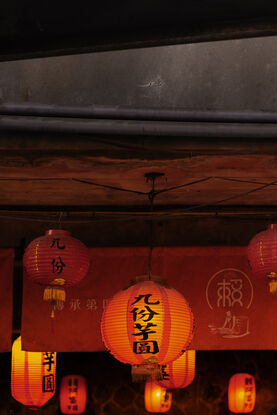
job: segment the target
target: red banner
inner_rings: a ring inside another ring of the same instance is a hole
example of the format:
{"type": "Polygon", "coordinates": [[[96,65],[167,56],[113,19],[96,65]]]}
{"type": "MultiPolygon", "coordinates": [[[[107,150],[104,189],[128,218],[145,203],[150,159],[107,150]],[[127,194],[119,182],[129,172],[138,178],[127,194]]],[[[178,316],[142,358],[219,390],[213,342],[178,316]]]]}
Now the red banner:
{"type": "MultiPolygon", "coordinates": [[[[274,317],[277,313],[277,297],[269,293],[266,281],[253,277],[247,262],[246,247],[165,247],[153,249],[152,274],[166,279],[169,285],[181,292],[190,304],[195,317],[196,327],[194,338],[190,347],[199,350],[250,349],[277,349],[277,336],[274,317]]],[[[50,305],[42,300],[43,288],[33,283],[25,276],[24,281],[22,328],[22,338],[23,348],[33,351],[41,351],[45,350],[61,352],[78,351],[104,351],[100,330],[100,322],[103,309],[108,300],[119,290],[129,285],[131,279],[147,273],[148,248],[90,248],[91,265],[87,276],[77,285],[68,289],[66,303],[57,303],[54,320],[50,318],[50,305]]]]}
{"type": "Polygon", "coordinates": [[[0,352],[7,352],[11,351],[12,329],[13,296],[13,277],[14,255],[14,249],[0,249],[0,313],[0,352]]]}

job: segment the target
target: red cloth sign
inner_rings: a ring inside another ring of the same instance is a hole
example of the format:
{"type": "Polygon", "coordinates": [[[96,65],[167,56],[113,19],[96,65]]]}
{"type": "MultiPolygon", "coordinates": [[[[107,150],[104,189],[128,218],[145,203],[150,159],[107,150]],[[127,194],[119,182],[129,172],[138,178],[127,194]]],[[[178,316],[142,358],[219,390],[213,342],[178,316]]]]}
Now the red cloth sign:
{"type": "Polygon", "coordinates": [[[12,327],[13,298],[13,277],[14,255],[14,249],[0,249],[0,352],[7,352],[11,351],[12,327]]]}
{"type": "MultiPolygon", "coordinates": [[[[169,285],[181,292],[190,304],[195,317],[196,328],[191,347],[200,350],[251,349],[277,349],[277,333],[275,329],[275,316],[277,312],[277,298],[268,291],[267,282],[252,275],[247,262],[246,247],[164,247],[153,249],[152,274],[165,278],[169,285]]],[[[23,348],[33,351],[104,351],[100,330],[100,322],[103,308],[108,300],[119,290],[129,285],[131,279],[146,274],[147,268],[148,248],[90,248],[91,265],[87,276],[77,285],[67,289],[67,299],[64,305],[57,303],[54,320],[50,318],[50,305],[42,300],[43,288],[24,278],[22,329],[22,338],[23,348]]]]}

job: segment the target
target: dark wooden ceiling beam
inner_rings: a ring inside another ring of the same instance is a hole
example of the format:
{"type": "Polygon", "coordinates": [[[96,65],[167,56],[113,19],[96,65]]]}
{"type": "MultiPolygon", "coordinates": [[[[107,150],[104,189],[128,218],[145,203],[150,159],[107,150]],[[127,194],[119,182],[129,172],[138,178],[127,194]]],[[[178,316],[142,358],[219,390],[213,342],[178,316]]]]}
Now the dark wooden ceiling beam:
{"type": "Polygon", "coordinates": [[[247,2],[236,0],[229,1],[211,0],[191,0],[183,2],[176,0],[153,1],[141,0],[142,1],[117,2],[106,0],[99,2],[87,2],[79,3],[59,1],[52,8],[48,2],[44,3],[33,0],[2,0],[0,11],[0,61],[40,57],[123,49],[211,41],[238,38],[277,35],[277,9],[276,2],[269,0],[254,0],[247,2]]]}

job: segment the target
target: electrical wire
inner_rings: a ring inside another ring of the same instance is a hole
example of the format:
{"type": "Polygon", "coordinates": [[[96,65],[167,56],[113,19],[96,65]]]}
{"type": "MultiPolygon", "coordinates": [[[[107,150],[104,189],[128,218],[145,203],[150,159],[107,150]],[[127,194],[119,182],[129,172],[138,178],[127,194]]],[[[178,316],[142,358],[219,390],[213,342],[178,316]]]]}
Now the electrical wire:
{"type": "Polygon", "coordinates": [[[91,185],[99,187],[106,188],[113,190],[127,192],[133,193],[135,194],[148,195],[148,193],[130,189],[122,188],[114,186],[101,184],[93,182],[86,180],[81,179],[71,178],[71,180],[77,182],[91,185]]]}
{"type": "MultiPolygon", "coordinates": [[[[250,194],[261,190],[276,184],[277,182],[277,180],[276,180],[272,182],[256,188],[246,192],[244,192],[240,194],[231,196],[227,198],[216,201],[213,205],[216,206],[221,203],[232,200],[238,198],[246,196],[250,194]]],[[[198,204],[200,205],[195,205],[187,209],[184,209],[184,211],[188,211],[192,209],[195,209],[202,208],[210,205],[206,204],[198,204]]]]}
{"type": "Polygon", "coordinates": [[[213,178],[213,176],[209,176],[211,177],[206,177],[201,179],[186,183],[186,184],[175,186],[168,188],[163,189],[161,190],[155,191],[155,195],[156,195],[167,192],[175,190],[189,186],[191,186],[191,185],[207,181],[213,178]]]}
{"type": "MultiPolygon", "coordinates": [[[[245,183],[258,184],[265,185],[268,183],[258,181],[250,180],[244,180],[236,178],[231,178],[219,176],[213,176],[213,178],[218,179],[229,181],[232,181],[241,183],[245,183]]],[[[273,186],[277,184],[272,184],[273,186]]]]}
{"type": "MultiPolygon", "coordinates": [[[[85,179],[67,178],[0,178],[0,180],[37,181],[41,180],[45,181],[49,180],[53,181],[72,181],[105,188],[116,191],[127,192],[147,196],[149,200],[163,193],[172,191],[214,179],[219,179],[231,181],[236,181],[246,183],[260,184],[262,185],[248,191],[215,201],[212,205],[207,203],[195,205],[183,208],[175,208],[171,210],[165,210],[156,211],[154,212],[150,205],[150,211],[142,211],[138,212],[130,211],[99,211],[94,208],[91,213],[92,217],[88,219],[84,219],[80,220],[79,218],[73,220],[68,217],[62,218],[68,223],[88,223],[99,219],[104,216],[112,218],[125,216],[128,217],[148,216],[152,217],[156,216],[160,217],[183,216],[195,213],[196,210],[207,207],[212,207],[215,212],[202,212],[197,214],[204,215],[215,215],[219,216],[226,215],[244,215],[248,213],[242,212],[239,213],[235,212],[230,213],[226,212],[220,213],[215,211],[215,207],[220,204],[225,202],[243,197],[277,184],[277,180],[267,183],[263,183],[254,181],[214,176],[208,176],[197,180],[180,185],[158,190],[156,190],[153,184],[150,192],[143,192],[136,190],[128,189],[94,182],[85,179]]],[[[50,220],[59,222],[58,216],[51,216],[46,219],[45,214],[43,218],[32,215],[15,215],[10,212],[6,216],[2,213],[0,217],[6,217],[8,216],[18,220],[28,220],[45,222],[50,220]]],[[[269,213],[264,212],[252,213],[250,215],[259,214],[276,215],[277,212],[273,211],[269,213]]],[[[79,217],[81,212],[79,212],[79,217]]]]}

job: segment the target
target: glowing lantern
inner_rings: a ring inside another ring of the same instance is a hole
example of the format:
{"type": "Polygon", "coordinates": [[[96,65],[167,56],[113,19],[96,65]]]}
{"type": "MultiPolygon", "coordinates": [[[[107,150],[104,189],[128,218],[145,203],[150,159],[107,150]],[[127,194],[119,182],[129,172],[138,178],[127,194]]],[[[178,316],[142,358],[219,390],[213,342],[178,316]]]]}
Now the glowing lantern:
{"type": "MultiPolygon", "coordinates": [[[[53,308],[57,300],[64,301],[66,297],[64,287],[69,287],[81,281],[88,271],[90,261],[88,248],[80,241],[72,237],[68,231],[62,230],[48,230],[44,236],[36,238],[27,247],[23,259],[23,263],[29,278],[34,282],[46,286],[43,297],[45,301],[51,301],[53,308]]],[[[52,309],[52,317],[54,317],[54,313],[52,309]]]]}
{"type": "Polygon", "coordinates": [[[117,293],[111,300],[105,308],[102,317],[101,325],[102,337],[106,347],[119,361],[133,365],[138,364],[167,364],[181,355],[182,351],[188,347],[193,337],[194,325],[194,319],[190,308],[186,300],[179,292],[175,290],[149,280],[145,280],[137,283],[117,293]]]}
{"type": "Polygon", "coordinates": [[[258,277],[266,278],[267,277],[269,281],[270,292],[273,293],[277,292],[277,224],[272,224],[268,226],[267,230],[261,232],[254,236],[249,243],[247,252],[249,264],[254,275],[258,277]]]}
{"type": "Polygon", "coordinates": [[[87,400],[87,390],[86,381],[84,377],[79,375],[69,375],[62,378],[60,392],[60,411],[64,414],[74,414],[79,415],[85,412],[87,400]]]}
{"type": "Polygon", "coordinates": [[[172,394],[158,384],[158,383],[151,379],[149,379],[145,385],[145,390],[144,395],[145,407],[148,412],[157,413],[163,413],[169,411],[171,407],[172,399],[172,394]]]}
{"type": "Polygon", "coordinates": [[[22,351],[21,346],[21,337],[18,337],[14,342],[12,348],[12,360],[11,383],[12,397],[24,405],[34,409],[42,406],[48,402],[54,395],[56,382],[56,353],[52,352],[32,352],[22,351]]]}
{"type": "Polygon", "coordinates": [[[167,365],[162,365],[161,372],[163,379],[158,383],[163,387],[167,389],[177,389],[184,388],[190,384],[194,380],[195,374],[195,350],[186,350],[179,358],[172,362],[167,365]]]}
{"type": "Polygon", "coordinates": [[[230,378],[228,392],[228,400],[229,410],[234,413],[248,413],[254,410],[255,404],[256,393],[255,384],[255,380],[253,376],[246,373],[239,373],[234,375],[230,378]]]}

